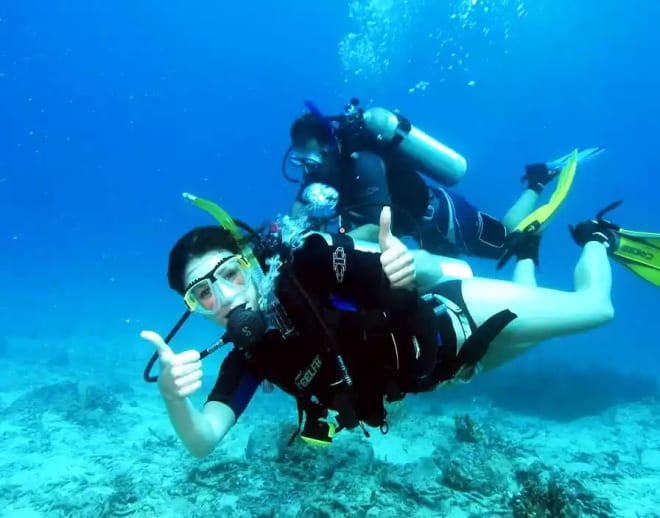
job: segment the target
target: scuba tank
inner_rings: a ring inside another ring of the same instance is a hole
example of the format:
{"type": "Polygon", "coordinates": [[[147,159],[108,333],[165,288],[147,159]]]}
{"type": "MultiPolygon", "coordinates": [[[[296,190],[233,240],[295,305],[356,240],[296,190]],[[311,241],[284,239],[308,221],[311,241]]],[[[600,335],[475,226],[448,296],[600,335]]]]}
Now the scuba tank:
{"type": "Polygon", "coordinates": [[[457,184],[465,175],[467,167],[466,159],[455,151],[448,147],[413,125],[404,117],[381,107],[375,107],[365,110],[362,116],[365,128],[376,135],[378,139],[390,143],[395,150],[414,162],[418,171],[441,185],[450,186],[457,184]]]}
{"type": "MultiPolygon", "coordinates": [[[[330,149],[337,151],[337,131],[342,127],[358,132],[365,130],[372,134],[380,141],[388,145],[393,152],[399,153],[413,162],[417,171],[441,185],[450,186],[457,184],[465,175],[467,168],[466,158],[413,125],[403,116],[381,107],[374,107],[364,110],[359,107],[360,103],[359,99],[353,97],[344,108],[344,115],[326,116],[310,101],[304,102],[307,108],[323,125],[327,133],[330,149]]],[[[286,170],[286,165],[293,148],[291,144],[283,157],[281,168],[283,176],[290,182],[297,183],[302,181],[289,175],[286,170]]]]}

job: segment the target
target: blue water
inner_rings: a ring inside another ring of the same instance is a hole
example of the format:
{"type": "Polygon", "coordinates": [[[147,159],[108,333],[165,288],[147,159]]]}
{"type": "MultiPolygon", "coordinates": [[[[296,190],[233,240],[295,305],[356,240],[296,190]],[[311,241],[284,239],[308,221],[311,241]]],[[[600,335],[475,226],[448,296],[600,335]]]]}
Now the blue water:
{"type": "MultiPolygon", "coordinates": [[[[570,198],[543,239],[540,284],[570,290],[577,250],[566,230],[567,225],[593,216],[598,209],[621,197],[626,203],[611,216],[625,228],[659,230],[657,161],[660,109],[659,41],[654,22],[660,15],[660,3],[643,0],[634,3],[590,0],[438,2],[409,0],[391,8],[390,27],[380,17],[374,33],[385,45],[374,66],[355,72],[363,62],[342,56],[340,42],[369,25],[349,15],[349,1],[236,2],[130,1],[44,2],[23,0],[0,3],[0,270],[3,274],[0,320],[5,340],[28,335],[36,346],[23,352],[28,359],[64,346],[73,356],[146,359],[152,351],[137,335],[144,327],[166,332],[184,307],[166,285],[167,252],[179,236],[193,226],[209,223],[208,217],[183,201],[183,190],[215,200],[236,216],[256,224],[287,211],[296,189],[279,175],[291,121],[303,111],[303,100],[312,99],[326,112],[339,112],[350,96],[402,111],[415,123],[462,153],[469,161],[469,174],[457,188],[483,209],[501,216],[520,191],[524,164],[556,157],[576,147],[606,146],[607,154],[581,169],[570,198]],[[421,81],[429,82],[425,90],[408,91],[421,81]]],[[[604,329],[547,344],[519,361],[538,362],[559,358],[580,365],[607,365],[636,372],[657,373],[660,357],[654,326],[659,291],[614,265],[616,320],[604,329]]],[[[181,348],[214,335],[207,324],[196,322],[181,335],[181,348]]],[[[480,275],[502,276],[491,263],[473,261],[480,275]]],[[[123,365],[125,377],[139,383],[140,371],[123,365]]]]}

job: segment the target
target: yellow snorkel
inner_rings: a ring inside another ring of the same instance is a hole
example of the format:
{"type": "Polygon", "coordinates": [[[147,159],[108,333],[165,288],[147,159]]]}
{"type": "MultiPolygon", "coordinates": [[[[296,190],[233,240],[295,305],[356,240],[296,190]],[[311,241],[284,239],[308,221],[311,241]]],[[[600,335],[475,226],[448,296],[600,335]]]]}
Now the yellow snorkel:
{"type": "MultiPolygon", "coordinates": [[[[216,204],[208,200],[196,196],[185,192],[181,195],[195,206],[209,213],[217,221],[220,226],[228,231],[234,238],[239,245],[243,242],[244,237],[235,221],[226,211],[216,204]]],[[[261,277],[262,272],[261,267],[253,252],[250,247],[244,247],[241,252],[248,262],[251,268],[261,277]]]]}

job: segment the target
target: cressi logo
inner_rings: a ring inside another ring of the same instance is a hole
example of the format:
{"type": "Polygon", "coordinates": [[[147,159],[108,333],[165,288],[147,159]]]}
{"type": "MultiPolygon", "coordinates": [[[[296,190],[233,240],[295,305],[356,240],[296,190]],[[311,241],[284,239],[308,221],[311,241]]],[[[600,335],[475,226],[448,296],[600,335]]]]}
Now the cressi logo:
{"type": "Polygon", "coordinates": [[[625,245],[621,247],[622,251],[634,256],[642,258],[647,260],[651,260],[654,258],[654,254],[653,254],[647,250],[630,246],[631,245],[625,245]]]}

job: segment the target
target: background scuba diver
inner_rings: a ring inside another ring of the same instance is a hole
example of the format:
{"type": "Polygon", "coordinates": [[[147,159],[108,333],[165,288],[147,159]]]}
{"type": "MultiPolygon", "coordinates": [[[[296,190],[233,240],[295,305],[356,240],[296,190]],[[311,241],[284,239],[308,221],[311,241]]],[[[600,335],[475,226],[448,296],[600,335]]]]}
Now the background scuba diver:
{"type": "MultiPolygon", "coordinates": [[[[335,425],[321,420],[329,407],[339,412],[337,424],[350,428],[366,423],[386,429],[383,397],[394,400],[410,392],[426,391],[453,380],[467,380],[478,370],[495,368],[544,340],[581,332],[605,324],[614,316],[610,299],[611,271],[607,252],[616,239],[615,231],[597,221],[587,221],[571,229],[574,239],[584,248],[575,270],[575,292],[569,292],[535,287],[534,260],[519,256],[513,282],[476,278],[439,283],[437,262],[416,261],[402,242],[391,234],[391,213],[387,207],[381,211],[379,235],[380,254],[352,250],[350,236],[339,235],[331,246],[318,234],[308,235],[297,248],[279,247],[282,261],[275,294],[295,325],[296,333],[287,337],[277,327],[265,328],[259,340],[243,342],[249,333],[234,334],[234,348],[224,360],[216,382],[201,412],[188,398],[202,386],[201,354],[193,349],[177,354],[156,332],[144,331],[141,335],[155,346],[160,360],[159,386],[172,424],[189,451],[197,457],[209,454],[242,414],[262,379],[270,380],[299,401],[299,416],[307,415],[302,437],[319,442],[330,442],[335,425]],[[423,289],[438,286],[421,297],[410,287],[413,280],[423,289]]],[[[170,286],[183,297],[189,309],[231,329],[246,330],[232,324],[232,315],[259,313],[261,295],[247,256],[256,255],[263,266],[273,250],[247,246],[222,227],[198,227],[180,238],[170,253],[168,275],[170,286]]],[[[530,233],[527,237],[538,244],[539,235],[530,233]]]]}
{"type": "MultiPolygon", "coordinates": [[[[345,115],[325,117],[310,103],[306,103],[310,112],[296,119],[291,127],[291,146],[283,163],[283,175],[291,181],[299,181],[286,172],[286,160],[302,168],[301,185],[291,211],[294,216],[319,213],[322,222],[329,207],[342,215],[341,224],[356,238],[376,241],[378,215],[382,206],[391,205],[393,210],[394,234],[421,238],[420,246],[433,253],[450,256],[463,254],[494,259],[500,258],[505,251],[507,234],[535,209],[543,188],[557,176],[571,154],[550,162],[528,165],[523,179],[528,187],[500,221],[471,205],[465,198],[452,191],[436,186],[427,185],[420,173],[445,186],[455,185],[467,171],[465,159],[411,124],[403,117],[381,108],[360,109],[356,98],[347,106],[345,115]]],[[[579,160],[585,160],[601,152],[603,147],[580,151],[579,160]]]]}

